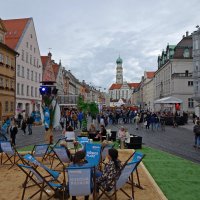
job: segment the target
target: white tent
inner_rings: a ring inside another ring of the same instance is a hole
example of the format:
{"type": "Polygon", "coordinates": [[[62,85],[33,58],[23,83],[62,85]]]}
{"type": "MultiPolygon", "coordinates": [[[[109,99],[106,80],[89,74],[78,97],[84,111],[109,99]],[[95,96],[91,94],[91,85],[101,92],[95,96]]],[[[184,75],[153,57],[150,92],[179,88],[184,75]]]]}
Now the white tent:
{"type": "Polygon", "coordinates": [[[159,99],[155,101],[154,100],[154,104],[169,104],[174,103],[172,104],[179,103],[183,103],[183,101],[182,100],[172,96],[168,97],[165,97],[161,99],[159,99]]]}

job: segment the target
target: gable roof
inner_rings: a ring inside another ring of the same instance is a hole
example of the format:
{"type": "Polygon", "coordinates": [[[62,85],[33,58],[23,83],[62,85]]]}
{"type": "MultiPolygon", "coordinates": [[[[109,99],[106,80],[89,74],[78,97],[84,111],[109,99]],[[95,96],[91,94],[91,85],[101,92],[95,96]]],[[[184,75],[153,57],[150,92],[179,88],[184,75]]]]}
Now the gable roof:
{"type": "Polygon", "coordinates": [[[59,65],[57,64],[53,64],[52,66],[54,73],[56,79],[59,71],[59,65]]]}
{"type": "Polygon", "coordinates": [[[25,28],[27,24],[27,22],[32,18],[24,18],[20,19],[17,19],[3,20],[3,22],[7,31],[6,35],[5,36],[5,42],[10,48],[15,49],[20,39],[23,34],[25,28]]]}
{"type": "Polygon", "coordinates": [[[48,56],[41,56],[42,65],[45,66],[46,66],[48,58],[48,56]]]}
{"type": "Polygon", "coordinates": [[[155,73],[154,71],[150,72],[146,72],[147,78],[151,79],[152,78],[154,77],[155,73]]]}
{"type": "Polygon", "coordinates": [[[110,88],[109,89],[109,90],[120,89],[122,85],[123,84],[119,84],[115,83],[113,84],[112,84],[110,88]]]}
{"type": "Polygon", "coordinates": [[[128,83],[129,87],[132,88],[137,88],[139,85],[139,83],[128,83]]]}

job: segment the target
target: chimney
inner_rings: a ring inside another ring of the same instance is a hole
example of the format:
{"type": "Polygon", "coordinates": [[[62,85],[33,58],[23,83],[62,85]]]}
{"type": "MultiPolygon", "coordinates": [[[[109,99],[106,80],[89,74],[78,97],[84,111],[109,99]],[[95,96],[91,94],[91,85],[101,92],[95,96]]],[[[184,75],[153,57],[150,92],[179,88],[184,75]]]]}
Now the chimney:
{"type": "Polygon", "coordinates": [[[183,39],[185,36],[186,35],[183,35],[183,39]]]}
{"type": "Polygon", "coordinates": [[[186,32],[186,37],[190,36],[189,35],[189,32],[187,30],[186,32]]]}

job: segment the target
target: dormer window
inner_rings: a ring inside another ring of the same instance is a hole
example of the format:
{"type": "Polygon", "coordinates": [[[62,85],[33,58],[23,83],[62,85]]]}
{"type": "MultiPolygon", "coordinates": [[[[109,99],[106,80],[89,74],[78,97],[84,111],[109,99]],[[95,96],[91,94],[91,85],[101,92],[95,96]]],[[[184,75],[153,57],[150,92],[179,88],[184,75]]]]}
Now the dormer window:
{"type": "Polygon", "coordinates": [[[184,51],[183,56],[185,58],[189,58],[190,57],[190,53],[188,48],[187,47],[184,51]]]}

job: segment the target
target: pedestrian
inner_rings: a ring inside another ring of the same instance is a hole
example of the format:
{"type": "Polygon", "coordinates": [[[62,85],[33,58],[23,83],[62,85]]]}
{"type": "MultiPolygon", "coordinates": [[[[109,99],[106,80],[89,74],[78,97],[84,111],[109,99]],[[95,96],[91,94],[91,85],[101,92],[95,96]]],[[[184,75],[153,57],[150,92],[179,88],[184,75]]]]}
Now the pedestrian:
{"type": "Polygon", "coordinates": [[[195,135],[195,142],[194,147],[197,148],[197,147],[200,148],[200,121],[197,121],[196,124],[195,126],[194,124],[193,131],[195,135]]]}
{"type": "Polygon", "coordinates": [[[18,129],[16,124],[14,120],[11,121],[10,131],[11,145],[14,146],[16,145],[16,141],[15,143],[16,137],[17,132],[18,134],[18,129]]]}
{"type": "Polygon", "coordinates": [[[118,133],[118,137],[120,141],[120,148],[123,149],[124,149],[125,146],[126,132],[125,128],[123,126],[119,129],[118,133]]]}
{"type": "Polygon", "coordinates": [[[24,119],[22,120],[21,131],[22,129],[24,133],[22,134],[25,135],[26,133],[26,128],[27,126],[26,119],[24,119]]]}
{"type": "Polygon", "coordinates": [[[32,127],[34,120],[35,119],[31,116],[30,115],[27,119],[28,132],[30,136],[31,134],[32,136],[32,127]]]}

